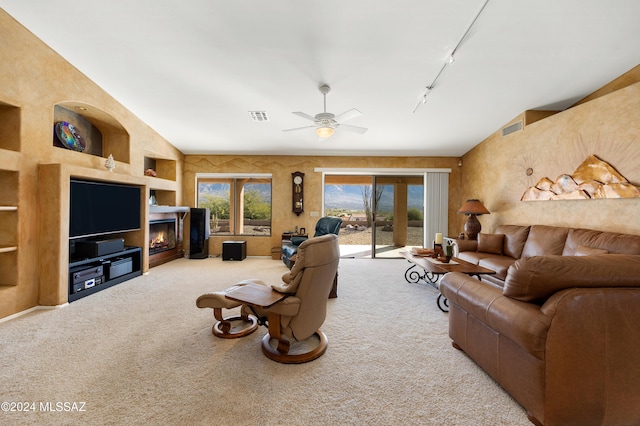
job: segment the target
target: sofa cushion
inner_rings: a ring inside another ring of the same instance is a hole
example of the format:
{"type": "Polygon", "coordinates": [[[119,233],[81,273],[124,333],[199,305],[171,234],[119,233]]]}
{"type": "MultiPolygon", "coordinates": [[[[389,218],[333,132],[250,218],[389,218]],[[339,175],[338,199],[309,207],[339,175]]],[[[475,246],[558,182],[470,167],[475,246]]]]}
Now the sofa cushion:
{"type": "Polygon", "coordinates": [[[458,248],[458,252],[462,252],[471,251],[475,252],[477,249],[477,245],[478,241],[476,240],[460,239],[456,239],[456,244],[458,248]]]}
{"type": "Polygon", "coordinates": [[[500,234],[504,234],[503,253],[504,255],[509,256],[515,259],[519,259],[520,257],[530,229],[530,226],[508,225],[501,225],[496,228],[495,233],[500,234]]]}
{"type": "Polygon", "coordinates": [[[577,287],[587,288],[600,287],[635,287],[640,286],[640,255],[602,254],[590,256],[538,256],[519,259],[509,268],[503,290],[504,295],[518,300],[540,304],[556,292],[565,289],[577,287]]]}
{"type": "Polygon", "coordinates": [[[463,252],[459,252],[456,257],[462,260],[466,261],[475,265],[478,265],[481,260],[488,257],[492,257],[497,256],[488,253],[472,251],[465,251],[463,252]]]}
{"type": "Polygon", "coordinates": [[[562,254],[566,256],[576,255],[575,253],[579,246],[584,246],[606,250],[610,253],[627,254],[640,254],[640,236],[636,235],[622,234],[610,232],[606,232],[584,229],[571,229],[568,234],[564,250],[562,254]]]}
{"type": "Polygon", "coordinates": [[[522,251],[522,258],[526,257],[552,255],[562,255],[569,230],[570,228],[541,225],[533,225],[530,229],[526,242],[522,251]]]}
{"type": "Polygon", "coordinates": [[[581,245],[576,250],[574,254],[576,256],[584,256],[600,254],[609,254],[608,250],[604,249],[600,249],[581,245]]]}
{"type": "Polygon", "coordinates": [[[517,260],[510,257],[497,255],[492,255],[494,256],[489,256],[482,259],[478,262],[478,265],[492,270],[497,273],[493,276],[502,280],[506,279],[507,274],[509,267],[517,260]]]}
{"type": "Polygon", "coordinates": [[[488,234],[478,233],[478,242],[477,251],[493,254],[502,255],[503,251],[504,238],[504,234],[488,234]]]}

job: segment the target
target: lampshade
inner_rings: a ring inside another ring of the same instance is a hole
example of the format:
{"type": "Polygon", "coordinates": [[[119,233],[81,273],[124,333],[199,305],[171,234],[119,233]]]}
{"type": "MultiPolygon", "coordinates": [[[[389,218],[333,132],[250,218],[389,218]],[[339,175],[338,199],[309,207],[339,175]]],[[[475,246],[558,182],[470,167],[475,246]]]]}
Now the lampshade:
{"type": "Polygon", "coordinates": [[[458,213],[478,215],[486,214],[490,214],[490,213],[479,200],[475,199],[469,199],[464,203],[458,211],[458,213]]]}
{"type": "Polygon", "coordinates": [[[334,130],[332,127],[320,127],[316,128],[316,131],[317,135],[323,138],[327,138],[334,134],[334,130]]]}

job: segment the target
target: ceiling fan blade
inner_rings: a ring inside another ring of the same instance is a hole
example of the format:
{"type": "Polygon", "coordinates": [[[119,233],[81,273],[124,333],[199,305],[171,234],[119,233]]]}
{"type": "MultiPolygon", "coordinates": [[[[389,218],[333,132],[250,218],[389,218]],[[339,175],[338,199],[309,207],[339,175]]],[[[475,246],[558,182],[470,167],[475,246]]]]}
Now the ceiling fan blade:
{"type": "Polygon", "coordinates": [[[314,117],[303,112],[291,112],[294,114],[306,119],[313,121],[315,121],[315,117],[314,117]]]}
{"type": "Polygon", "coordinates": [[[339,123],[350,120],[359,116],[363,114],[358,110],[354,108],[337,115],[334,119],[335,121],[339,123]]]}
{"type": "Polygon", "coordinates": [[[339,126],[342,130],[343,128],[346,130],[361,134],[363,134],[369,129],[362,127],[344,124],[339,124],[339,126]]]}
{"type": "Polygon", "coordinates": [[[305,127],[300,127],[287,129],[281,130],[284,132],[294,131],[306,129],[310,128],[314,128],[317,126],[303,126],[305,127]]]}

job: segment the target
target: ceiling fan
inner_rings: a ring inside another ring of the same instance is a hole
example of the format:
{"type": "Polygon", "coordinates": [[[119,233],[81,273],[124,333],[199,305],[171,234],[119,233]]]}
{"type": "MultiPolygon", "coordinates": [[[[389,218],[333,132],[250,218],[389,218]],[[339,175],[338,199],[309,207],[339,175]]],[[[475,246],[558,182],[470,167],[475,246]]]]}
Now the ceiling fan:
{"type": "Polygon", "coordinates": [[[324,98],[324,112],[319,113],[314,116],[301,112],[292,112],[294,114],[314,122],[314,125],[282,130],[285,131],[293,131],[311,128],[315,128],[316,134],[322,138],[328,138],[332,136],[337,128],[341,128],[358,133],[363,134],[367,131],[367,128],[344,124],[342,123],[346,121],[362,115],[360,111],[354,108],[337,115],[337,116],[326,111],[326,96],[331,90],[328,85],[324,84],[319,88],[324,98]]]}

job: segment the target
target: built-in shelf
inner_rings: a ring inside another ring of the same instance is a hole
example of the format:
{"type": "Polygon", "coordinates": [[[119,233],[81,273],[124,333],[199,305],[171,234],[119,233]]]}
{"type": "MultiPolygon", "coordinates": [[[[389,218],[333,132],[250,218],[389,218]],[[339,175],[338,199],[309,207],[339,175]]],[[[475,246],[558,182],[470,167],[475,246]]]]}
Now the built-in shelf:
{"type": "Polygon", "coordinates": [[[19,152],[21,148],[20,137],[20,124],[21,120],[20,115],[20,108],[0,101],[0,149],[4,149],[19,152]]]}
{"type": "Polygon", "coordinates": [[[19,178],[19,174],[17,171],[0,169],[0,210],[9,211],[13,211],[17,210],[19,197],[18,192],[19,178]]]}
{"type": "Polygon", "coordinates": [[[10,170],[4,170],[0,169],[0,285],[7,286],[14,286],[18,284],[18,248],[19,214],[18,210],[19,192],[19,172],[10,170]]]}
{"type": "Polygon", "coordinates": [[[18,247],[14,246],[4,246],[0,248],[0,286],[5,286],[9,287],[18,285],[18,247]]]}
{"type": "Polygon", "coordinates": [[[152,156],[144,156],[144,169],[145,175],[149,176],[146,171],[151,170],[156,175],[151,177],[173,181],[176,182],[177,172],[177,161],[154,157],[152,156]]]}
{"type": "Polygon", "coordinates": [[[15,287],[18,283],[18,272],[20,268],[18,256],[18,231],[19,227],[18,206],[20,198],[19,182],[20,178],[19,167],[21,160],[20,124],[21,116],[19,107],[0,101],[0,150],[4,160],[0,174],[0,288],[15,287]]]}
{"type": "Polygon", "coordinates": [[[177,203],[176,196],[176,192],[172,190],[150,189],[150,195],[155,201],[155,203],[149,203],[153,206],[173,206],[177,203]]]}

